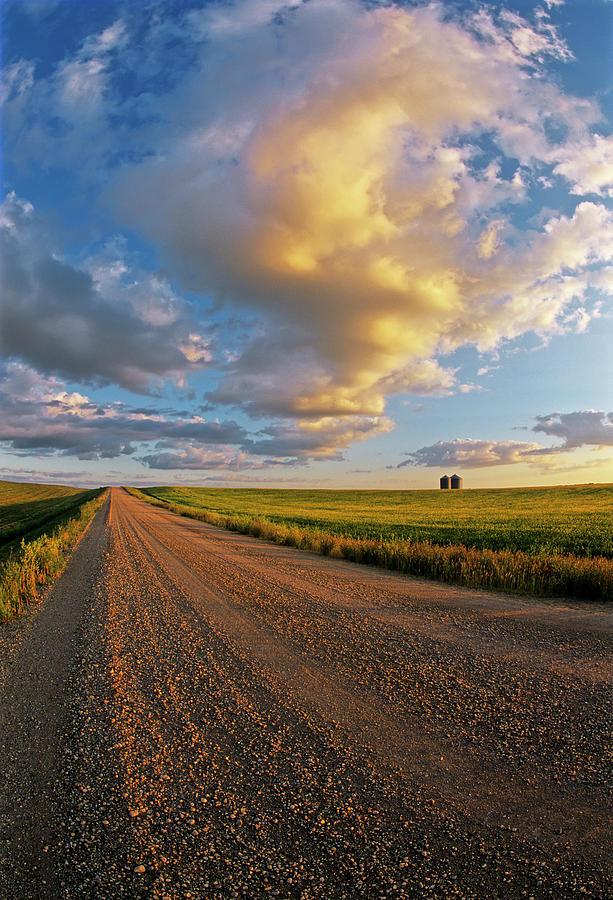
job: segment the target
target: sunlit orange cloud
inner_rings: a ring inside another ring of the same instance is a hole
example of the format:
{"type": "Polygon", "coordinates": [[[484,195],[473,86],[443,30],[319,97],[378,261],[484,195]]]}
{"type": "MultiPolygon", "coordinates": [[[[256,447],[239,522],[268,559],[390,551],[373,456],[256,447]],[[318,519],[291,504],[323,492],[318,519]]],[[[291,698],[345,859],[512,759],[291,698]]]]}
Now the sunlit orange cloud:
{"type": "MultiPolygon", "coordinates": [[[[610,142],[590,134],[600,114],[593,104],[566,96],[552,82],[527,74],[545,55],[566,57],[567,51],[551,30],[536,31],[516,15],[496,23],[484,13],[462,21],[446,19],[443,4],[410,10],[393,6],[369,9],[348,0],[312,0],[287,12],[276,38],[282,47],[272,65],[262,66],[262,58],[272,47],[269,4],[264,15],[256,16],[257,4],[240,4],[233,23],[211,10],[203,12],[202,27],[211,36],[210,67],[184,88],[181,102],[190,115],[157,158],[124,170],[114,198],[124,211],[167,250],[169,263],[184,286],[256,309],[269,324],[258,369],[239,359],[212,399],[250,405],[256,412],[297,417],[300,429],[322,427],[338,416],[382,416],[387,396],[398,392],[441,393],[454,389],[455,373],[437,362],[437,355],[470,343],[485,351],[531,330],[545,336],[573,326],[568,307],[598,281],[594,266],[613,255],[613,219],[595,195],[606,192],[613,155],[610,142]],[[593,192],[570,216],[552,213],[520,230],[514,222],[512,207],[523,202],[543,164],[556,171],[568,190],[593,192]],[[550,144],[543,125],[547,115],[564,124],[568,139],[550,144]],[[500,164],[510,156],[520,161],[516,171],[503,177],[500,164]],[[486,161],[477,146],[485,133],[495,147],[486,161]],[[206,105],[213,79],[218,87],[213,110],[206,105]],[[240,100],[226,82],[233,85],[243,83],[240,100]]],[[[347,441],[355,439],[355,426],[347,423],[347,441]]]]}

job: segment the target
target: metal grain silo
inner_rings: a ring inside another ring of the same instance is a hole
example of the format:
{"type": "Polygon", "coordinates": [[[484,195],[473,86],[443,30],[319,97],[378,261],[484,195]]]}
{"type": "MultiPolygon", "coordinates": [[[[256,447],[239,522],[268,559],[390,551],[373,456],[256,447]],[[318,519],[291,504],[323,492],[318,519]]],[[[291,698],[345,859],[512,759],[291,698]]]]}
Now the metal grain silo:
{"type": "Polygon", "coordinates": [[[440,489],[443,490],[448,490],[450,487],[450,479],[448,475],[445,475],[440,478],[440,489]]]}
{"type": "Polygon", "coordinates": [[[463,479],[456,474],[452,474],[450,481],[450,489],[461,489],[463,485],[463,479]]]}

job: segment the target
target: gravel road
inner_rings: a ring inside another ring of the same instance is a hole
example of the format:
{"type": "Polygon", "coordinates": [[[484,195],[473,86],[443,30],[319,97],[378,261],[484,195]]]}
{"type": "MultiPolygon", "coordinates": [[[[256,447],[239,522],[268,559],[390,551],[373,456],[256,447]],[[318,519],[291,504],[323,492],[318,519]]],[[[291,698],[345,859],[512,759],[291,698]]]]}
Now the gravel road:
{"type": "Polygon", "coordinates": [[[172,514],[114,488],[56,583],[33,614],[0,630],[0,829],[0,896],[7,900],[138,897],[206,900],[233,898],[525,898],[612,898],[612,613],[603,607],[461,590],[271,545],[172,514]]]}

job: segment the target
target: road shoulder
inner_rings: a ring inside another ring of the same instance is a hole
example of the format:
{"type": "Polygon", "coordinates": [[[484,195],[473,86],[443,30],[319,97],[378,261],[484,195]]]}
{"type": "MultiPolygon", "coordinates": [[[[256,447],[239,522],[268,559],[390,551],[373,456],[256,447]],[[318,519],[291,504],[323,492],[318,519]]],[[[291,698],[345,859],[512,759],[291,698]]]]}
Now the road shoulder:
{"type": "Polygon", "coordinates": [[[60,578],[54,582],[42,600],[22,622],[9,623],[4,633],[2,675],[0,686],[0,758],[2,762],[2,791],[0,795],[0,895],[27,898],[58,896],[57,872],[62,870],[53,852],[61,822],[61,814],[53,787],[61,762],[64,735],[68,724],[70,689],[73,672],[78,663],[81,626],[96,584],[108,537],[108,500],[94,518],[73,552],[60,578]]]}

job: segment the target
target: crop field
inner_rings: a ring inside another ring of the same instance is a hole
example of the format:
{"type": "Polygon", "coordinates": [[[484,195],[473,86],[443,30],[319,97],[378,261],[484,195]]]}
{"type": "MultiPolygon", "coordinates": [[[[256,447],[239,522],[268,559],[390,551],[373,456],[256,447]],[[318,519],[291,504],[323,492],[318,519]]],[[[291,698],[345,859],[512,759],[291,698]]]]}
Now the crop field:
{"type": "Polygon", "coordinates": [[[1,481],[0,486],[0,622],[11,618],[23,610],[38,594],[38,586],[60,572],[65,564],[66,554],[88,522],[103,502],[103,489],[82,490],[59,485],[28,484],[1,481]]]}
{"type": "Polygon", "coordinates": [[[150,488],[143,492],[165,501],[231,516],[259,516],[276,523],[322,530],[339,536],[390,541],[426,541],[443,546],[458,544],[477,549],[518,550],[528,553],[571,553],[578,556],[603,556],[613,559],[613,485],[580,485],[575,486],[514,489],[443,491],[347,491],[224,489],[169,487],[150,488]]]}
{"type": "Polygon", "coordinates": [[[606,601],[613,599],[613,485],[600,484],[545,488],[449,491],[317,491],[157,487],[130,492],[184,515],[279,543],[354,561],[363,562],[465,586],[606,601]]]}
{"type": "Polygon", "coordinates": [[[0,562],[23,539],[30,540],[64,522],[76,514],[81,506],[98,495],[100,490],[86,491],[61,485],[31,484],[0,481],[0,562]]]}

